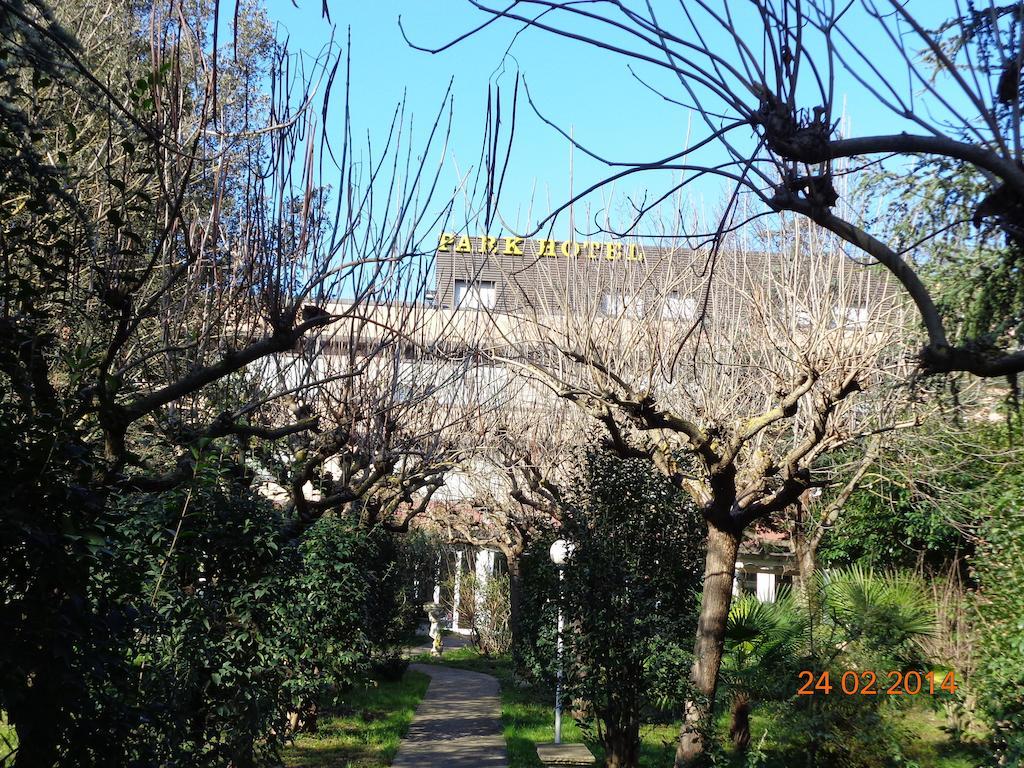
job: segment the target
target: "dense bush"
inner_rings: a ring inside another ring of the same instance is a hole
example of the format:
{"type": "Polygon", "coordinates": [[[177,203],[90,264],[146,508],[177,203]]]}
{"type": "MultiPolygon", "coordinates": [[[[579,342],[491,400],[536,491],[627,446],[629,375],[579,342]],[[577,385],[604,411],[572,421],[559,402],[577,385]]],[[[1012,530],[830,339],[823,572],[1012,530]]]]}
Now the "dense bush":
{"type": "Polygon", "coordinates": [[[290,578],[301,571],[301,558],[295,548],[282,541],[277,513],[270,505],[223,482],[213,470],[199,474],[191,487],[123,503],[119,508],[124,520],[114,537],[109,576],[121,589],[116,602],[132,606],[146,627],[135,641],[129,643],[137,676],[141,722],[126,744],[129,759],[151,764],[182,765],[250,765],[275,752],[290,702],[286,687],[291,676],[302,674],[290,641],[296,616],[291,603],[290,578]]]}
{"type": "Polygon", "coordinates": [[[853,494],[821,549],[821,561],[826,564],[922,565],[926,572],[955,572],[965,586],[947,595],[947,612],[956,620],[945,628],[947,657],[937,661],[957,666],[959,688],[956,699],[947,703],[956,731],[981,719],[989,722],[997,765],[1016,765],[1024,760],[1024,699],[1020,692],[1024,679],[1024,626],[1019,618],[1024,581],[1020,564],[1024,555],[1024,482],[1019,470],[1019,438],[1006,425],[971,423],[948,433],[956,439],[915,441],[916,465],[909,471],[884,464],[872,485],[853,494]]]}
{"type": "Polygon", "coordinates": [[[552,682],[555,648],[556,609],[560,592],[566,630],[563,634],[566,702],[576,701],[578,718],[604,745],[608,767],[638,765],[641,719],[663,703],[683,700],[703,562],[703,524],[691,505],[645,462],[594,454],[586,458],[578,483],[566,490],[560,534],[574,546],[559,589],[559,577],[546,552],[550,541],[538,543],[524,559],[524,637],[516,656],[527,670],[552,682]]]}
{"type": "Polygon", "coordinates": [[[419,532],[397,535],[377,527],[367,534],[361,569],[362,576],[366,581],[368,591],[364,624],[375,661],[393,660],[419,624],[424,621],[423,603],[427,602],[433,583],[437,559],[437,544],[428,536],[419,532]]]}
{"type": "MultiPolygon", "coordinates": [[[[968,534],[979,508],[965,500],[986,497],[994,477],[1005,463],[1006,429],[993,424],[971,424],[969,428],[941,423],[901,436],[894,446],[882,452],[868,479],[843,504],[840,516],[822,541],[818,554],[821,565],[835,567],[853,565],[876,568],[924,568],[932,573],[946,570],[953,559],[971,555],[975,539],[968,534]]],[[[840,489],[834,489],[825,493],[826,500],[840,489]]],[[[860,459],[855,453],[843,458],[860,459]]]]}
{"type": "Polygon", "coordinates": [[[981,531],[982,542],[974,563],[974,572],[979,584],[976,606],[980,663],[977,674],[980,702],[990,721],[993,736],[994,764],[1000,766],[1024,766],[1024,598],[1024,486],[1018,477],[1019,488],[1003,496],[997,505],[1002,512],[991,517],[981,531]]]}
{"type": "Polygon", "coordinates": [[[103,744],[80,740],[91,751],[79,754],[78,765],[248,766],[276,762],[278,750],[297,724],[313,725],[318,708],[346,688],[366,678],[373,667],[393,659],[420,617],[415,575],[434,567],[432,544],[421,535],[397,536],[378,528],[366,530],[342,515],[325,515],[297,539],[286,536],[280,510],[219,470],[215,452],[200,454],[192,484],[158,494],[115,498],[106,516],[109,528],[81,545],[93,548],[95,562],[87,589],[96,633],[71,639],[76,657],[94,665],[86,687],[75,692],[76,711],[91,718],[92,730],[111,734],[103,744]]]}
{"type": "Polygon", "coordinates": [[[549,547],[557,536],[557,532],[549,532],[547,536],[539,537],[530,543],[522,555],[520,564],[522,584],[520,631],[512,647],[513,664],[519,674],[532,683],[543,684],[553,683],[555,677],[556,633],[559,586],[558,573],[549,559],[549,547]]]}
{"type": "Polygon", "coordinates": [[[373,548],[365,533],[353,528],[350,522],[335,514],[321,519],[307,532],[298,548],[301,565],[289,580],[284,598],[288,619],[285,638],[286,651],[290,667],[286,686],[295,715],[291,726],[295,728],[299,719],[306,728],[314,727],[317,709],[325,695],[348,686],[366,674],[373,647],[367,631],[370,612],[370,592],[365,571],[372,561],[373,548]]]}
{"type": "MultiPolygon", "coordinates": [[[[819,558],[823,566],[843,566],[857,564],[867,567],[886,568],[915,568],[919,563],[938,571],[953,557],[971,551],[971,541],[950,523],[949,511],[928,495],[937,493],[933,488],[917,488],[883,467],[870,487],[855,492],[845,504],[833,530],[822,541],[819,558]]],[[[958,489],[951,487],[941,492],[972,492],[977,483],[961,477],[958,489]]]]}

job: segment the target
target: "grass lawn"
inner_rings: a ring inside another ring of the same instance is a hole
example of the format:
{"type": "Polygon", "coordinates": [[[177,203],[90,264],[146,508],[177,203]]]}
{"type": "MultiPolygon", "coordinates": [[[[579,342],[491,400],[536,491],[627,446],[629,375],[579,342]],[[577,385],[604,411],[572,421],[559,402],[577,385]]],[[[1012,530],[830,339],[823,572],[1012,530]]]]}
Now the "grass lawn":
{"type": "MultiPolygon", "coordinates": [[[[514,678],[508,658],[483,658],[473,649],[466,647],[445,652],[441,660],[423,656],[414,660],[424,663],[438,663],[490,674],[499,679],[502,689],[502,719],[511,768],[541,768],[536,752],[536,744],[553,741],[553,698],[547,692],[524,686],[514,678]]],[[[901,714],[905,724],[920,737],[908,750],[907,757],[916,761],[920,768],[977,768],[988,753],[978,745],[960,745],[953,743],[942,729],[942,714],[920,706],[901,714]]],[[[679,724],[648,725],[642,732],[641,765],[645,768],[665,768],[672,765],[679,724]]],[[[767,729],[765,768],[790,768],[801,763],[791,754],[782,754],[772,749],[771,738],[773,724],[769,717],[754,711],[751,725],[752,741],[755,745],[767,729]]],[[[587,738],[568,716],[563,722],[563,742],[586,742],[601,764],[603,752],[598,744],[587,738]]],[[[730,768],[742,768],[745,763],[742,755],[730,755],[730,768]]],[[[728,727],[727,716],[723,715],[719,725],[723,742],[727,740],[728,727]]]]}
{"type": "Polygon", "coordinates": [[[391,764],[402,737],[408,729],[416,707],[426,692],[429,682],[429,676],[408,670],[400,681],[380,683],[363,688],[355,689],[346,694],[338,713],[322,715],[316,735],[301,735],[283,752],[284,765],[290,768],[383,768],[391,764]]]}
{"type": "Polygon", "coordinates": [[[942,713],[926,709],[922,707],[909,711],[906,725],[920,737],[907,748],[907,757],[916,761],[923,768],[978,768],[986,758],[991,758],[991,751],[976,736],[971,742],[958,744],[951,740],[947,732],[942,729],[945,722],[942,713]]]}

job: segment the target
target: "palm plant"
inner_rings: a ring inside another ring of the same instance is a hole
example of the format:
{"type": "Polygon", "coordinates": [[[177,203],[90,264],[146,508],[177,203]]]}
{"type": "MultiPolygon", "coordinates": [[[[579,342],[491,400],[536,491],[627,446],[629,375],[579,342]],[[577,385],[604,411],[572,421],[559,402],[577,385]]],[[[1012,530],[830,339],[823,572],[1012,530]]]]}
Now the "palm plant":
{"type": "Polygon", "coordinates": [[[728,616],[722,670],[722,682],[732,697],[730,736],[737,749],[745,750],[750,740],[750,710],[755,701],[781,700],[789,697],[800,653],[805,641],[808,623],[806,615],[788,589],[781,589],[774,603],[761,602],[754,595],[743,595],[734,600],[728,616]]]}
{"type": "Polygon", "coordinates": [[[933,634],[935,627],[935,610],[932,601],[917,578],[907,573],[893,572],[878,574],[870,569],[854,565],[837,571],[819,573],[814,588],[820,597],[821,611],[816,624],[822,634],[829,633],[839,640],[837,649],[849,655],[856,649],[885,663],[911,664],[921,659],[921,641],[933,634]]]}
{"type": "MultiPolygon", "coordinates": [[[[815,676],[827,670],[902,670],[923,662],[922,641],[932,634],[935,624],[935,611],[921,583],[910,574],[877,572],[857,566],[842,569],[819,572],[798,594],[783,589],[774,603],[763,603],[750,595],[734,599],[727,624],[722,673],[724,686],[730,693],[732,705],[730,735],[737,749],[745,750],[750,741],[750,713],[755,702],[779,702],[793,699],[800,670],[815,670],[815,676]]],[[[852,721],[865,718],[878,728],[879,697],[801,696],[801,705],[790,709],[794,731],[814,734],[808,753],[811,766],[816,764],[814,755],[824,755],[827,764],[835,746],[848,757],[851,731],[870,732],[870,728],[861,729],[852,721]],[[819,734],[846,732],[845,744],[834,743],[819,734]],[[816,724],[803,729],[800,719],[816,724]]]]}

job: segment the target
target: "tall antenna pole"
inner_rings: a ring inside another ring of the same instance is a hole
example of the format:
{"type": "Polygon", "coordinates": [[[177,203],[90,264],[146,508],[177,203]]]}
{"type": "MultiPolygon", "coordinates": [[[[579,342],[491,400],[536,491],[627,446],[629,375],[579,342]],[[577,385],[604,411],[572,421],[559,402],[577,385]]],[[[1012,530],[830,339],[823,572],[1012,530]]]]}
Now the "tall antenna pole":
{"type": "Polygon", "coordinates": [[[569,198],[570,202],[569,207],[569,239],[575,242],[575,234],[573,208],[573,175],[574,171],[573,167],[574,149],[574,126],[570,125],[570,132],[569,161],[569,198]]]}

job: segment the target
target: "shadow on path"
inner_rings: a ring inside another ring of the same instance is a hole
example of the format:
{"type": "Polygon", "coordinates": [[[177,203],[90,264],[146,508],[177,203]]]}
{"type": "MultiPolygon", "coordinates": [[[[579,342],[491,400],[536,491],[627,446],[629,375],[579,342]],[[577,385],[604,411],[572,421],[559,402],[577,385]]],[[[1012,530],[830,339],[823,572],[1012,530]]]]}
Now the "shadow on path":
{"type": "Polygon", "coordinates": [[[489,675],[446,667],[424,664],[412,664],[409,668],[431,676],[431,683],[416,712],[414,719],[393,763],[393,768],[507,768],[508,764],[500,717],[500,688],[497,680],[489,675]]]}

